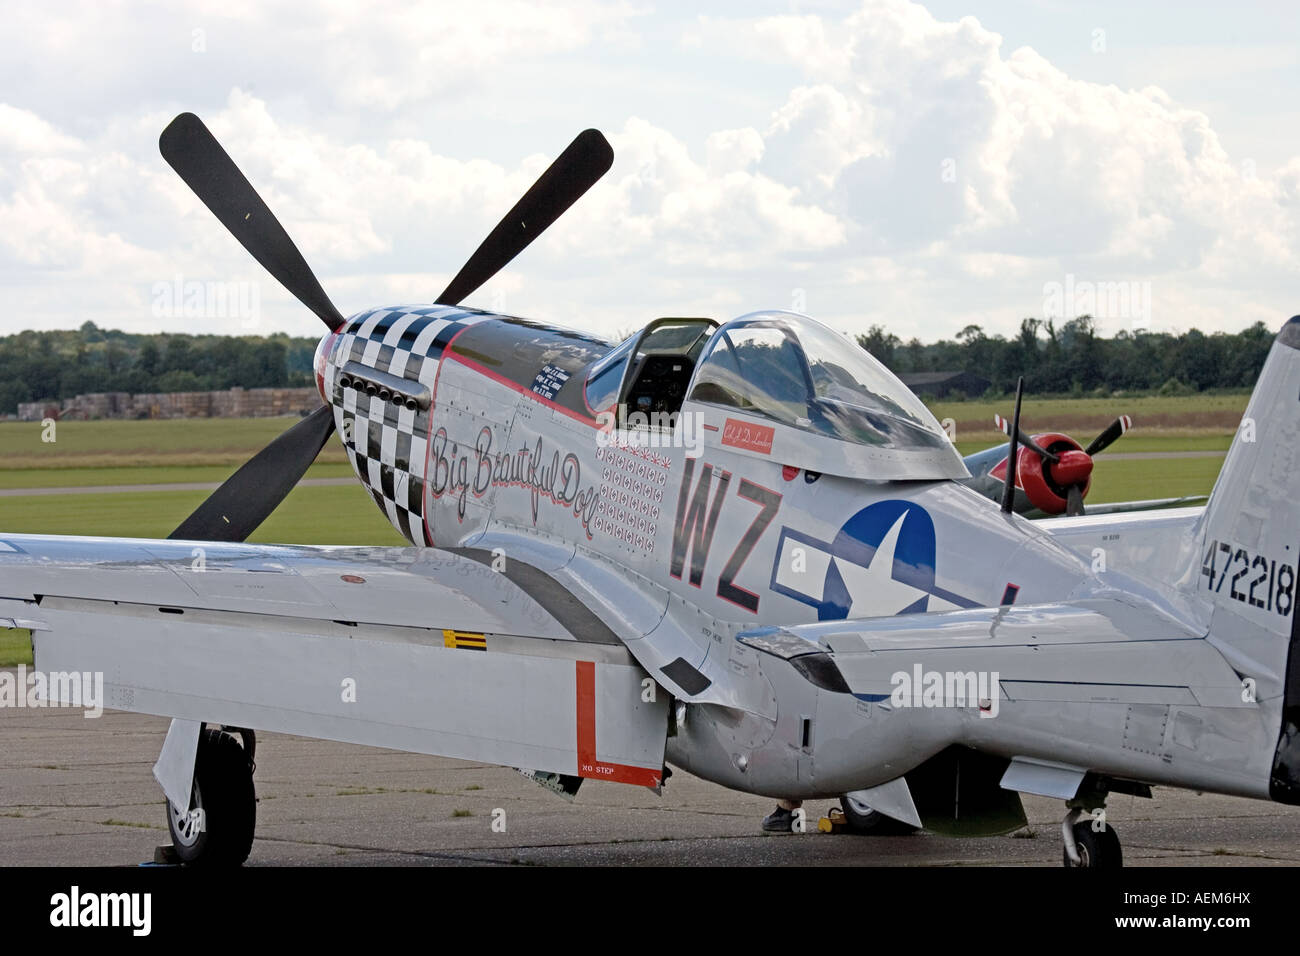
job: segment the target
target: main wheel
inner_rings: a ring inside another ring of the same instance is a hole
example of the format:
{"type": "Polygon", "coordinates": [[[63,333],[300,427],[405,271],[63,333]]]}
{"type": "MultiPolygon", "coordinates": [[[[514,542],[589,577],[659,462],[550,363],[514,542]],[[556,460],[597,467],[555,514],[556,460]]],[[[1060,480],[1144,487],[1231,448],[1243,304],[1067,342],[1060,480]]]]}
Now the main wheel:
{"type": "Polygon", "coordinates": [[[908,835],[917,831],[916,827],[890,817],[873,809],[866,804],[855,800],[846,795],[840,798],[840,803],[851,832],[858,835],[897,836],[908,835]]]}
{"type": "Polygon", "coordinates": [[[198,866],[240,866],[251,852],[256,819],[256,798],[252,777],[253,766],[246,752],[234,736],[216,729],[205,729],[200,736],[190,806],[183,811],[168,800],[168,826],[177,856],[186,864],[198,866]]]}
{"type": "MultiPolygon", "coordinates": [[[[1114,869],[1122,867],[1122,851],[1117,834],[1108,824],[1100,831],[1094,830],[1091,822],[1082,822],[1074,825],[1073,832],[1080,860],[1078,867],[1114,869]]],[[[1063,847],[1063,861],[1065,866],[1071,868],[1076,866],[1070,859],[1067,851],[1063,847]]]]}

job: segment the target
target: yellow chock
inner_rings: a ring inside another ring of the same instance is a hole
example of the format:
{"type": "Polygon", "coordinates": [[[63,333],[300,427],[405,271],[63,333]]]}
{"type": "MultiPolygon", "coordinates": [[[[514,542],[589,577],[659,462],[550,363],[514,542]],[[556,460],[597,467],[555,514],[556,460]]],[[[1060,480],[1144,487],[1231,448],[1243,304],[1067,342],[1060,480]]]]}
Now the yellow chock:
{"type": "Polygon", "coordinates": [[[841,832],[847,829],[848,824],[841,808],[833,807],[828,810],[827,815],[820,818],[818,822],[818,832],[831,833],[841,832]]]}

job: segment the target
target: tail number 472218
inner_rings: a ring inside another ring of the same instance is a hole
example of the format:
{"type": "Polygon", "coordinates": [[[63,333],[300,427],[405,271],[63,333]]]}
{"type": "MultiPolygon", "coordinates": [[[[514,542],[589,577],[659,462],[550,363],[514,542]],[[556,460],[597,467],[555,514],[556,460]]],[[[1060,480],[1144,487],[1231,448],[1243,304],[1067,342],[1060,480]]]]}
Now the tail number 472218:
{"type": "Polygon", "coordinates": [[[1206,578],[1208,590],[1217,594],[1221,593],[1234,600],[1284,616],[1289,616],[1294,602],[1295,570],[1293,566],[1225,542],[1211,541],[1203,559],[1201,573],[1206,578]]]}

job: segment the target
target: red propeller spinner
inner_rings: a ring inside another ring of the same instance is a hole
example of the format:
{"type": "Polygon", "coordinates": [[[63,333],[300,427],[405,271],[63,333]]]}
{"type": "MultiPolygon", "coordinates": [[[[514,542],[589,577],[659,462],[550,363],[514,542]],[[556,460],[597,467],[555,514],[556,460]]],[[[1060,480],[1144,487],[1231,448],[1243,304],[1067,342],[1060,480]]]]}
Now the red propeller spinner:
{"type": "MultiPolygon", "coordinates": [[[[1031,436],[1019,432],[1016,459],[1016,483],[1037,509],[1048,514],[1080,515],[1084,513],[1083,500],[1090,488],[1094,455],[1106,448],[1132,426],[1131,416],[1124,415],[1116,419],[1084,449],[1070,436],[1060,433],[1042,433],[1031,436]]],[[[995,417],[995,424],[1005,433],[1010,434],[1011,424],[1000,415],[995,417]]],[[[1005,478],[1007,463],[1004,459],[991,473],[994,478],[1005,478]]]]}

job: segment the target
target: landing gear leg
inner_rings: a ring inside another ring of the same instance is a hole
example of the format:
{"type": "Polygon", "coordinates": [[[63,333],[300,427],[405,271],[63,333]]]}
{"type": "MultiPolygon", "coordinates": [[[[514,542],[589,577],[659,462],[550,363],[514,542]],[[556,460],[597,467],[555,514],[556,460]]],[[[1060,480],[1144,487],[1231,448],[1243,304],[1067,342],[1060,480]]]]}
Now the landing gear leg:
{"type": "Polygon", "coordinates": [[[1069,810],[1062,824],[1062,833],[1064,844],[1063,861],[1064,867],[1095,868],[1122,868],[1122,853],[1118,836],[1105,820],[1104,810],[1100,798],[1088,800],[1075,800],[1068,803],[1069,810]]]}

